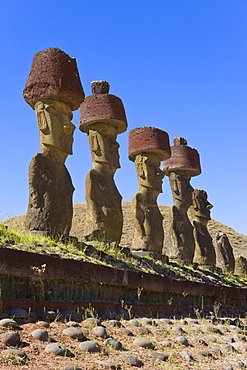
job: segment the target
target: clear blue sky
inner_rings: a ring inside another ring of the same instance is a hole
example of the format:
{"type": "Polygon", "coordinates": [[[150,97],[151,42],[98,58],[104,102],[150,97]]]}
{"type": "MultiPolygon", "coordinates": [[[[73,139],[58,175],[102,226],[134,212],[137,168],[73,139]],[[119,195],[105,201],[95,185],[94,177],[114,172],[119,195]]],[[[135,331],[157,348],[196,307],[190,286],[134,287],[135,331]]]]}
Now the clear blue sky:
{"type": "MultiPolygon", "coordinates": [[[[0,50],[1,76],[1,99],[0,120],[1,124],[0,147],[0,212],[3,218],[26,213],[28,199],[28,167],[31,159],[39,150],[39,139],[35,113],[23,100],[22,93],[30,68],[33,56],[37,52],[50,47],[58,47],[77,59],[81,79],[86,95],[91,95],[90,82],[99,79],[108,80],[111,85],[110,93],[121,97],[125,106],[129,126],[128,130],[142,126],[153,126],[164,130],[169,134],[171,145],[175,136],[182,136],[189,140],[187,144],[199,150],[203,174],[191,180],[192,187],[207,190],[209,200],[214,206],[211,213],[212,218],[225,224],[246,235],[247,231],[246,213],[247,207],[247,39],[247,0],[86,0],[71,1],[55,0],[31,1],[1,0],[0,50]]],[[[75,186],[74,203],[84,202],[84,179],[91,166],[91,158],[86,135],[77,129],[74,138],[74,154],[65,161],[75,186]]],[[[124,200],[129,201],[138,190],[134,164],[127,159],[128,132],[117,136],[120,144],[121,166],[114,177],[124,200]]],[[[159,204],[171,205],[172,201],[168,178],[164,178],[163,192],[158,199],[159,204]]],[[[78,127],[78,110],[74,115],[73,123],[78,127]]]]}

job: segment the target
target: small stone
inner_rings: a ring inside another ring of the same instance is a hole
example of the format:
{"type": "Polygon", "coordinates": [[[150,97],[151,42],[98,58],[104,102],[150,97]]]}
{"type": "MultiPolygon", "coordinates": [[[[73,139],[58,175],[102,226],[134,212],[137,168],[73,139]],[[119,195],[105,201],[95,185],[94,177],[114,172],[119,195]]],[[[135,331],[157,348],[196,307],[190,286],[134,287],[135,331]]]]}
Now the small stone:
{"type": "Polygon", "coordinates": [[[134,335],[131,330],[125,328],[121,328],[118,330],[122,333],[127,335],[128,336],[134,336],[134,335]]]}
{"type": "Polygon", "coordinates": [[[138,328],[139,333],[142,335],[146,335],[151,333],[151,331],[147,328],[142,326],[138,328]]]}
{"type": "Polygon", "coordinates": [[[187,360],[190,361],[194,361],[194,358],[191,356],[193,355],[191,355],[187,352],[186,351],[182,351],[181,353],[180,351],[181,356],[187,360]]]}
{"type": "Polygon", "coordinates": [[[170,341],[166,340],[164,341],[162,341],[159,343],[165,347],[171,347],[172,343],[170,341]]]}
{"type": "Polygon", "coordinates": [[[6,346],[18,346],[20,343],[20,336],[18,332],[6,332],[0,335],[0,339],[3,341],[6,346]]]}
{"type": "Polygon", "coordinates": [[[181,324],[183,325],[187,325],[188,324],[187,320],[183,319],[182,321],[181,319],[181,324]]]}
{"type": "Polygon", "coordinates": [[[222,366],[222,370],[235,370],[230,366],[222,366]]]}
{"type": "Polygon", "coordinates": [[[116,350],[122,350],[123,348],[122,343],[114,338],[109,338],[105,340],[104,343],[104,344],[108,344],[109,345],[116,350]]]}
{"type": "Polygon", "coordinates": [[[68,336],[74,339],[77,339],[78,341],[82,341],[86,340],[86,338],[82,331],[79,329],[73,327],[69,327],[69,328],[64,329],[62,333],[64,334],[62,335],[68,336]]]}
{"type": "Polygon", "coordinates": [[[82,370],[82,369],[76,366],[72,365],[68,365],[64,367],[63,366],[63,370],[82,370]]]}
{"type": "Polygon", "coordinates": [[[200,351],[199,350],[198,355],[205,357],[214,357],[211,355],[213,354],[208,351],[202,350],[204,351],[200,351]]]}
{"type": "Polygon", "coordinates": [[[1,319],[0,322],[0,326],[14,328],[18,327],[18,325],[15,320],[7,318],[3,319],[1,319]]]}
{"type": "Polygon", "coordinates": [[[135,319],[131,319],[130,321],[129,319],[129,324],[134,326],[139,327],[141,325],[139,321],[140,320],[135,319]]]}
{"type": "Polygon", "coordinates": [[[54,311],[37,311],[36,313],[36,317],[41,320],[46,320],[51,321],[55,320],[56,316],[57,318],[57,313],[54,311]]]}
{"type": "Polygon", "coordinates": [[[48,322],[44,321],[39,321],[35,324],[42,327],[49,328],[50,326],[48,322]]]}
{"type": "Polygon", "coordinates": [[[60,344],[56,343],[50,343],[45,347],[45,351],[51,353],[52,353],[57,356],[71,357],[75,357],[74,356],[67,347],[64,346],[60,344]]]}
{"type": "Polygon", "coordinates": [[[161,361],[166,361],[168,360],[168,356],[162,353],[154,352],[152,352],[152,357],[161,361]]]}
{"type": "Polygon", "coordinates": [[[72,327],[79,327],[80,326],[78,322],[74,321],[70,321],[66,323],[67,326],[72,327]]]}
{"type": "Polygon", "coordinates": [[[117,366],[115,362],[110,360],[98,361],[100,360],[94,362],[105,367],[107,367],[111,369],[117,369],[117,366]]]}
{"type": "Polygon", "coordinates": [[[207,330],[214,333],[221,334],[223,333],[218,329],[220,328],[210,326],[206,328],[208,329],[207,330]]]}
{"type": "Polygon", "coordinates": [[[136,338],[133,343],[134,344],[139,346],[143,348],[152,349],[156,348],[155,347],[152,342],[144,338],[136,338]]]}
{"type": "Polygon", "coordinates": [[[217,338],[214,336],[208,336],[207,339],[208,341],[213,342],[217,342],[217,338]]]}
{"type": "Polygon", "coordinates": [[[48,339],[48,332],[46,330],[42,329],[38,329],[34,330],[31,334],[34,338],[39,339],[41,341],[47,341],[48,339]]]}
{"type": "Polygon", "coordinates": [[[143,317],[141,320],[143,324],[154,325],[156,324],[155,321],[150,318],[143,317]]]}
{"type": "Polygon", "coordinates": [[[173,326],[175,327],[172,327],[172,331],[176,333],[182,334],[185,333],[185,332],[182,327],[177,326],[173,326]]]}
{"type": "Polygon", "coordinates": [[[195,319],[190,319],[190,322],[194,324],[199,324],[199,321],[195,319]]]}
{"type": "Polygon", "coordinates": [[[1,354],[4,355],[15,355],[22,359],[28,358],[27,357],[27,356],[25,352],[20,350],[14,349],[8,349],[1,351],[1,354]]]}
{"type": "Polygon", "coordinates": [[[246,336],[241,334],[238,334],[237,336],[240,340],[245,341],[246,341],[246,336]]]}
{"type": "Polygon", "coordinates": [[[187,346],[189,345],[188,340],[183,336],[178,336],[176,339],[177,343],[178,341],[179,343],[184,345],[187,346]]]}
{"type": "Polygon", "coordinates": [[[237,352],[235,348],[231,345],[226,345],[225,348],[227,351],[237,352]]]}
{"type": "Polygon", "coordinates": [[[169,319],[160,319],[160,322],[167,323],[165,324],[171,325],[174,323],[169,319]]]}
{"type": "Polygon", "coordinates": [[[194,338],[195,341],[200,344],[204,346],[208,346],[208,345],[204,339],[200,338],[194,338]]]}
{"type": "Polygon", "coordinates": [[[9,316],[16,318],[25,319],[29,318],[28,317],[28,312],[26,310],[19,308],[14,308],[12,309],[8,312],[9,316]]]}
{"type": "Polygon", "coordinates": [[[124,354],[120,356],[122,359],[124,361],[129,365],[137,367],[141,367],[144,366],[144,363],[135,356],[133,355],[128,354],[124,354]]]}
{"type": "Polygon", "coordinates": [[[88,318],[84,320],[83,323],[84,324],[88,327],[99,326],[101,325],[101,323],[99,319],[95,318],[88,318]]]}
{"type": "Polygon", "coordinates": [[[231,343],[235,342],[234,338],[232,337],[226,336],[225,335],[222,339],[226,341],[231,343]]]}
{"type": "Polygon", "coordinates": [[[105,337],[107,337],[107,333],[105,328],[101,326],[97,326],[92,329],[92,333],[97,337],[107,338],[105,337]]]}
{"type": "Polygon", "coordinates": [[[198,333],[201,334],[203,334],[203,331],[198,327],[194,327],[193,330],[198,333]]]}
{"type": "Polygon", "coordinates": [[[212,346],[211,351],[218,355],[222,355],[222,354],[221,350],[217,347],[213,347],[212,346]]]}
{"type": "Polygon", "coordinates": [[[242,346],[243,350],[247,351],[247,345],[245,344],[243,345],[242,346]]]}
{"type": "Polygon", "coordinates": [[[109,320],[109,324],[114,326],[115,327],[119,327],[117,328],[123,327],[123,325],[120,321],[116,320],[109,320]]]}
{"type": "Polygon", "coordinates": [[[94,341],[85,341],[79,344],[80,349],[81,349],[88,352],[92,353],[96,352],[100,352],[100,347],[98,343],[94,341]]]}

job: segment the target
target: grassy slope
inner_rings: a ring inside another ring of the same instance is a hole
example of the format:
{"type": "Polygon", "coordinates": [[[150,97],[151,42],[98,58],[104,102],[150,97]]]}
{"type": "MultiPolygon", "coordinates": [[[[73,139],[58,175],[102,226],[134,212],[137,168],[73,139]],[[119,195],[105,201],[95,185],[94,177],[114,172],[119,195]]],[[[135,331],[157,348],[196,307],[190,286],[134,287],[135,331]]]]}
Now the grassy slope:
{"type": "MultiPolygon", "coordinates": [[[[220,231],[226,233],[234,250],[235,257],[241,255],[247,258],[247,236],[240,234],[236,232],[231,228],[215,220],[211,220],[208,224],[208,229],[213,240],[215,242],[216,233],[220,231]]],[[[72,224],[71,235],[76,236],[79,240],[83,240],[85,225],[85,217],[86,203],[79,203],[74,205],[74,215],[72,224]]],[[[132,238],[133,230],[132,218],[131,213],[131,202],[123,202],[123,208],[124,220],[123,233],[121,241],[121,246],[130,246],[132,238]]],[[[21,215],[2,221],[2,223],[9,226],[9,228],[18,231],[24,231],[24,220],[25,216],[21,215]]],[[[159,206],[162,213],[164,217],[164,223],[165,238],[164,243],[166,246],[168,242],[169,244],[168,231],[170,223],[170,207],[166,206],[159,206]]]]}

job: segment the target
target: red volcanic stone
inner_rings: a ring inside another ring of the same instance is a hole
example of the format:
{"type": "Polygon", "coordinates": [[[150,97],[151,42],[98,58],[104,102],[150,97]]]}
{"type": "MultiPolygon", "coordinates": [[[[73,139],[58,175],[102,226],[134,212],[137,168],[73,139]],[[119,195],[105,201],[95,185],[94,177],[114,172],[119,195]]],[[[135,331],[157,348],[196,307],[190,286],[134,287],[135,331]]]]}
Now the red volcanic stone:
{"type": "Polygon", "coordinates": [[[129,133],[129,140],[128,155],[130,160],[134,161],[136,155],[145,152],[151,152],[156,154],[159,156],[160,160],[164,160],[170,157],[171,153],[170,152],[169,136],[166,132],[157,128],[151,127],[142,127],[133,129],[129,133]]]}
{"type": "Polygon", "coordinates": [[[82,85],[80,79],[75,58],[72,58],[67,54],[58,48],[50,48],[45,50],[41,51],[34,55],[34,56],[31,68],[23,93],[25,101],[34,109],[35,103],[41,98],[49,98],[64,102],[73,110],[77,110],[85,97],[82,85]]]}
{"type": "Polygon", "coordinates": [[[80,106],[80,124],[79,129],[83,132],[88,132],[90,124],[100,123],[104,123],[113,125],[117,130],[117,134],[123,133],[127,128],[127,121],[124,107],[121,99],[114,95],[105,93],[103,94],[99,94],[88,96],[80,106]]]}
{"type": "Polygon", "coordinates": [[[166,175],[169,175],[170,172],[178,170],[184,170],[190,173],[191,176],[198,176],[201,172],[200,159],[199,154],[197,150],[186,145],[187,141],[183,138],[178,137],[173,140],[175,145],[171,147],[171,156],[168,160],[163,161],[162,168],[166,175]]]}

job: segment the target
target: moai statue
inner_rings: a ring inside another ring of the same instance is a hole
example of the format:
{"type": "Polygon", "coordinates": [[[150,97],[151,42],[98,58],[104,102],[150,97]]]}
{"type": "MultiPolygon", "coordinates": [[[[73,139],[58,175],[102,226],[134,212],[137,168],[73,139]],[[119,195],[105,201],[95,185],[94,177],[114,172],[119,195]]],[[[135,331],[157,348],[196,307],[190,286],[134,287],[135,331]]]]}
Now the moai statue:
{"type": "Polygon", "coordinates": [[[181,137],[176,137],[174,140],[174,146],[171,147],[171,157],[167,160],[163,162],[162,168],[164,172],[169,178],[173,199],[173,205],[171,210],[172,214],[171,218],[172,222],[170,232],[170,241],[166,248],[166,254],[171,258],[183,263],[192,263],[195,249],[195,244],[193,234],[193,227],[188,217],[187,211],[192,204],[192,195],[193,189],[190,183],[190,177],[200,175],[201,171],[199,154],[196,149],[187,146],[187,141],[181,137]]]}
{"type": "Polygon", "coordinates": [[[216,255],[216,265],[221,268],[223,272],[228,272],[233,273],[235,268],[235,260],[233,252],[233,249],[226,234],[219,232],[216,236],[216,245],[215,249],[216,255]]]}
{"type": "Polygon", "coordinates": [[[240,256],[236,258],[235,263],[235,267],[234,274],[241,276],[243,276],[245,279],[247,276],[247,259],[245,257],[241,256],[240,256]]]}
{"type": "Polygon", "coordinates": [[[194,258],[193,262],[197,263],[201,266],[205,268],[213,269],[216,264],[216,255],[214,247],[212,241],[212,239],[207,229],[207,224],[210,219],[210,209],[214,206],[207,201],[207,195],[206,191],[198,189],[194,189],[192,196],[193,205],[191,208],[191,212],[193,223],[194,228],[195,250],[194,258]]]}
{"type": "Polygon", "coordinates": [[[72,58],[58,48],[49,48],[38,53],[34,56],[30,73],[24,89],[24,99],[36,112],[40,137],[41,147],[40,153],[36,154],[31,160],[29,170],[29,203],[25,222],[26,228],[32,231],[38,231],[48,235],[68,236],[70,231],[73,213],[72,197],[74,189],[69,173],[64,164],[68,155],[72,153],[73,134],[75,127],[71,122],[73,116],[72,111],[77,110],[84,98],[84,93],[79,76],[75,58],[72,58]]]}
{"type": "Polygon", "coordinates": [[[134,234],[131,247],[132,251],[138,251],[141,253],[147,251],[162,254],[164,237],[163,224],[162,226],[163,217],[160,212],[157,203],[157,197],[162,191],[162,181],[164,174],[160,168],[160,161],[164,160],[170,157],[170,150],[169,137],[167,133],[156,128],[150,127],[140,127],[129,132],[129,159],[135,162],[139,186],[139,193],[135,194],[132,203],[132,211],[134,226],[134,234]]]}
{"type": "Polygon", "coordinates": [[[86,200],[87,204],[86,223],[86,231],[85,238],[88,240],[95,240],[119,243],[122,235],[123,218],[121,202],[122,198],[116,186],[113,178],[117,168],[120,168],[118,148],[119,150],[119,145],[116,140],[118,134],[123,133],[127,128],[127,122],[124,107],[121,99],[108,93],[109,89],[109,83],[105,81],[95,81],[91,83],[93,95],[86,98],[80,108],[80,130],[87,133],[91,151],[93,167],[86,176],[86,200]]]}

